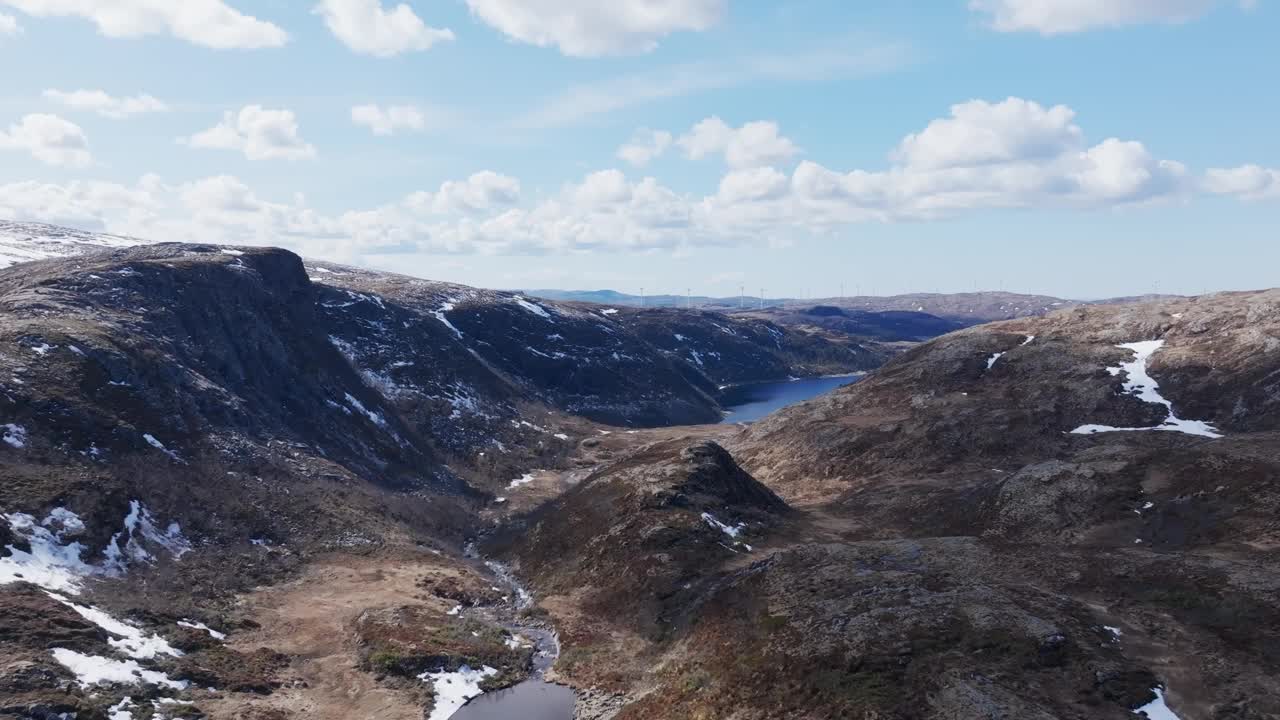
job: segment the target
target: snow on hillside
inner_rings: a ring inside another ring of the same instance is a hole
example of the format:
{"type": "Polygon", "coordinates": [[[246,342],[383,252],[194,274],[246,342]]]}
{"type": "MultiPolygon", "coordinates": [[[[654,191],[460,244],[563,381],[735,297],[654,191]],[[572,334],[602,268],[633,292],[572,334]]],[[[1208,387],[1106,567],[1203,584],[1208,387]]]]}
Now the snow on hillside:
{"type": "Polygon", "coordinates": [[[37,223],[25,223],[0,220],[0,270],[20,263],[57,257],[68,257],[102,249],[121,248],[144,244],[143,240],[106,234],[82,231],[37,223]]]}

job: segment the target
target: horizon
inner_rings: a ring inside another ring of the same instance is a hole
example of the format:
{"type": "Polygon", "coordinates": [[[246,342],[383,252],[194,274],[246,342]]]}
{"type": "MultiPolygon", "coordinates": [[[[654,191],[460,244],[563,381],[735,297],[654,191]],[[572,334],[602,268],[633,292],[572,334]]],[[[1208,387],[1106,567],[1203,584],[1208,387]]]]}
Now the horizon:
{"type": "Polygon", "coordinates": [[[197,23],[193,7],[121,3],[116,14],[91,5],[0,0],[0,61],[25,68],[0,94],[0,218],[74,226],[149,239],[280,246],[310,257],[481,287],[662,288],[727,298],[743,283],[788,297],[858,285],[874,296],[997,288],[1064,298],[1102,298],[1158,293],[1189,295],[1272,286],[1280,252],[1270,232],[1280,218],[1279,97],[1258,91],[1244,68],[1274,66],[1280,10],[1272,3],[1201,0],[1166,4],[1123,2],[1044,9],[1042,0],[962,0],[931,7],[851,7],[831,0],[759,9],[728,0],[659,4],[651,14],[603,13],[575,3],[544,14],[529,0],[474,0],[453,4],[328,0],[288,7],[259,0],[207,0],[218,12],[197,23]]]}

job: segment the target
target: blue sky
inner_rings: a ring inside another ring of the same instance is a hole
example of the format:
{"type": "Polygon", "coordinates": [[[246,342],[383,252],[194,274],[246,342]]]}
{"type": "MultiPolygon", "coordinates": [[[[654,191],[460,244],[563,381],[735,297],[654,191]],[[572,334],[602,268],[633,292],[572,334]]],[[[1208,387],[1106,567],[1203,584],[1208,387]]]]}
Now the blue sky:
{"type": "Polygon", "coordinates": [[[1266,0],[939,0],[930,3],[750,2],[735,0],[448,0],[413,0],[401,8],[378,0],[0,0],[0,217],[60,223],[153,239],[280,245],[307,255],[483,286],[637,290],[735,294],[740,284],[776,295],[833,295],[844,286],[881,293],[1001,288],[1079,297],[1275,286],[1280,253],[1274,230],[1280,217],[1280,100],[1262,81],[1279,62],[1280,11],[1266,0]]]}

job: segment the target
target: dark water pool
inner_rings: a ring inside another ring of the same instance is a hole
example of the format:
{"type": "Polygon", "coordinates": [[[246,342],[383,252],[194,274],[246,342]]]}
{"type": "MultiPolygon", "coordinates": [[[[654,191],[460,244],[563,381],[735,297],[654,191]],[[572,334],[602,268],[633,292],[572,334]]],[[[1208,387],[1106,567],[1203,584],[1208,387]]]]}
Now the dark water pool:
{"type": "Polygon", "coordinates": [[[789,381],[751,384],[732,387],[725,390],[720,404],[729,410],[729,414],[723,419],[723,423],[747,423],[754,422],[778,410],[861,380],[863,375],[850,376],[810,378],[789,381]]]}
{"type": "Polygon", "coordinates": [[[508,689],[487,693],[476,698],[452,715],[450,720],[572,720],[575,706],[575,694],[568,688],[536,680],[529,680],[508,689]]]}
{"type": "MultiPolygon", "coordinates": [[[[523,638],[534,641],[533,677],[508,689],[486,693],[475,698],[452,715],[449,720],[573,720],[576,697],[571,689],[545,682],[542,678],[559,655],[559,643],[554,633],[542,628],[507,625],[509,630],[523,638]]],[[[512,575],[502,573],[501,578],[515,587],[520,587],[512,575]]]]}

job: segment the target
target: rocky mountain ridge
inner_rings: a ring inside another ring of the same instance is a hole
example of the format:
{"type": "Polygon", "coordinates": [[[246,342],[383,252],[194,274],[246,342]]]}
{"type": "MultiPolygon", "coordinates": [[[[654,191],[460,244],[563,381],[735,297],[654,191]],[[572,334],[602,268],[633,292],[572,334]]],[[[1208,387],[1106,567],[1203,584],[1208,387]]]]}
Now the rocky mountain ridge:
{"type": "Polygon", "coordinates": [[[1279,718],[1280,538],[1280,290],[1142,304],[1080,307],[953,332],[901,354],[861,383],[793,407],[751,426],[654,427],[717,418],[720,385],[879,364],[881,348],[748,316],[563,303],[306,261],[281,250],[160,243],[50,259],[0,271],[0,653],[0,717],[337,719],[357,714],[408,720],[458,706],[460,696],[521,681],[535,649],[519,628],[558,633],[559,658],[549,676],[580,691],[583,718],[673,718],[1130,718],[1140,709],[1185,720],[1279,718]]]}
{"type": "Polygon", "coordinates": [[[1280,693],[1272,680],[1280,657],[1276,508],[1280,506],[1280,444],[1274,422],[1280,395],[1280,290],[1135,305],[1079,308],[952,333],[902,355],[864,381],[717,436],[741,469],[791,505],[782,522],[744,524],[756,530],[736,554],[695,533],[661,548],[650,544],[681,524],[597,498],[629,492],[641,498],[703,441],[694,439],[636,446],[529,518],[521,543],[495,548],[528,574],[568,642],[561,673],[574,684],[605,687],[629,699],[617,717],[1127,718],[1140,709],[1152,718],[1260,718],[1280,717],[1280,693]],[[568,548],[548,528],[579,518],[568,548]],[[590,578],[655,577],[634,587],[590,578]],[[660,602],[635,603],[648,590],[659,591],[660,602]],[[621,514],[588,521],[603,506],[621,514]]]}

